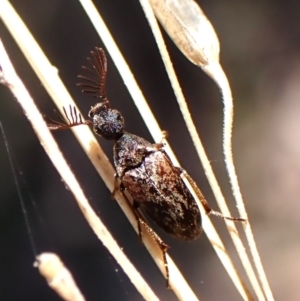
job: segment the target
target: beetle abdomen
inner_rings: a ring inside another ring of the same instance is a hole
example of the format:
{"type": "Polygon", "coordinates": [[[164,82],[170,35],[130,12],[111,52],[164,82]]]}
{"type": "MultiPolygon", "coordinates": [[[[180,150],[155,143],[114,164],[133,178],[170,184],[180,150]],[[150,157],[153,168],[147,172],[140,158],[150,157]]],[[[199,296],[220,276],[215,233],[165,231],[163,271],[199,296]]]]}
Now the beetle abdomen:
{"type": "Polygon", "coordinates": [[[185,185],[180,176],[180,168],[174,167],[167,154],[162,150],[158,150],[145,156],[145,157],[139,166],[131,168],[126,171],[121,179],[124,186],[136,202],[143,207],[151,218],[162,228],[168,233],[180,239],[187,240],[193,240],[199,237],[201,230],[201,219],[199,209],[193,197],[185,185]]]}

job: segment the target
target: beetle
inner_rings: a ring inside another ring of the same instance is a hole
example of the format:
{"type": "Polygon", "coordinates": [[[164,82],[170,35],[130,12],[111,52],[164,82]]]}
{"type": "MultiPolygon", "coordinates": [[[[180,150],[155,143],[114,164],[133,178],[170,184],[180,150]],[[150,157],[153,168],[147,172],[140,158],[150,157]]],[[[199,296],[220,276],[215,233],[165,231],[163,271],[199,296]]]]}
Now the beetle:
{"type": "Polygon", "coordinates": [[[168,285],[169,273],[166,258],[167,246],[145,221],[143,217],[138,211],[140,207],[149,215],[152,220],[166,232],[179,239],[189,241],[197,239],[202,232],[200,211],[194,198],[182,179],[183,173],[196,190],[207,214],[211,214],[235,221],[246,221],[241,218],[225,217],[220,213],[212,210],[191,177],[180,167],[174,166],[165,150],[163,143],[152,144],[143,138],[125,131],[125,125],[123,115],[117,110],[112,108],[105,92],[105,86],[107,70],[107,60],[104,50],[96,47],[95,51],[91,51],[92,57],[87,59],[93,68],[84,67],[93,77],[78,75],[84,81],[78,84],[84,93],[89,93],[101,100],[91,108],[88,115],[91,120],[83,120],[80,114],[75,109],[70,107],[70,113],[64,108],[65,115],[67,120],[65,123],[48,124],[50,130],[65,129],[84,124],[92,125],[95,133],[105,139],[114,141],[113,152],[113,159],[116,172],[116,177],[120,182],[120,188],[122,192],[127,191],[133,200],[132,208],[137,218],[140,238],[141,234],[141,223],[159,245],[162,251],[166,270],[167,285],[168,285]]]}

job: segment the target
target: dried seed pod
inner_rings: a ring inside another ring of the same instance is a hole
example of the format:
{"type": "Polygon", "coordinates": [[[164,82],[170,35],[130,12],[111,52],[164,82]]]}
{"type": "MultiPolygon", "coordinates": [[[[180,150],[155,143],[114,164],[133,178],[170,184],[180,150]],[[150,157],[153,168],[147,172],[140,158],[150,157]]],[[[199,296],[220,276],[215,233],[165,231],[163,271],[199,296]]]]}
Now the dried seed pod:
{"type": "Polygon", "coordinates": [[[150,3],[156,16],[171,38],[184,55],[193,63],[203,68],[204,67],[212,62],[218,62],[220,49],[218,38],[212,25],[196,2],[192,0],[150,0],[150,3]]]}

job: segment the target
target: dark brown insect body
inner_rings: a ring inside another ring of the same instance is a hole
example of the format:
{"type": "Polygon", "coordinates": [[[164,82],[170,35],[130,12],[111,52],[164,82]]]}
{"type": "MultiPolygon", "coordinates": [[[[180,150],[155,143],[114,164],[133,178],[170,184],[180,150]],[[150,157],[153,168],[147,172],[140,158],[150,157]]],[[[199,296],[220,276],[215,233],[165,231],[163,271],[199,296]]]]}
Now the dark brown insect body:
{"type": "Polygon", "coordinates": [[[156,224],[170,234],[182,240],[195,240],[202,232],[200,211],[194,198],[181,178],[183,172],[194,188],[207,214],[212,214],[236,221],[245,221],[240,218],[225,217],[218,212],[212,210],[194,182],[181,168],[174,166],[163,148],[163,143],[153,144],[142,138],[124,131],[124,120],[120,112],[114,109],[110,108],[110,104],[105,94],[105,81],[107,70],[107,61],[104,51],[97,47],[95,52],[92,51],[93,59],[87,58],[93,69],[82,67],[94,75],[95,79],[83,76],[78,76],[86,81],[77,85],[83,86],[83,92],[91,93],[102,100],[89,110],[89,116],[92,120],[83,121],[81,117],[72,107],[69,114],[64,110],[68,122],[49,125],[49,129],[64,129],[83,124],[93,125],[94,132],[107,140],[114,140],[114,163],[116,171],[116,176],[121,182],[121,189],[127,191],[133,199],[133,209],[138,221],[141,236],[141,223],[159,245],[162,250],[166,269],[166,276],[168,285],[168,268],[165,253],[168,247],[148,225],[136,209],[141,206],[156,224]]]}
{"type": "Polygon", "coordinates": [[[194,240],[201,234],[201,221],[199,209],[192,195],[188,190],[180,176],[182,172],[180,168],[174,166],[160,144],[152,144],[144,139],[133,134],[128,133],[124,131],[124,121],[119,111],[110,108],[106,102],[94,106],[88,114],[93,119],[92,123],[95,132],[104,138],[115,140],[114,151],[114,163],[118,177],[121,181],[121,185],[127,190],[133,199],[135,207],[141,206],[146,211],[153,221],[170,234],[178,238],[186,240],[194,240]]]}
{"type": "Polygon", "coordinates": [[[180,239],[187,240],[194,240],[201,234],[201,221],[199,209],[193,197],[185,185],[180,176],[181,170],[173,165],[169,158],[163,149],[159,149],[142,138],[125,132],[122,137],[115,143],[114,150],[114,161],[118,176],[120,177],[122,183],[137,204],[142,206],[146,211],[153,221],[168,233],[180,239]]]}

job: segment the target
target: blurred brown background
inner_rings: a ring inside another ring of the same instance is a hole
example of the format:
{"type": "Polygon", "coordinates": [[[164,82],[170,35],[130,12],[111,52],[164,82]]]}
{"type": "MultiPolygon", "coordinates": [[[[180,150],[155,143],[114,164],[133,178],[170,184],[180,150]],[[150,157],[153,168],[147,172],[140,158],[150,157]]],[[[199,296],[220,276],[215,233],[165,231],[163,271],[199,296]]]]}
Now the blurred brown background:
{"type": "MultiPolygon", "coordinates": [[[[238,1],[204,0],[198,1],[216,29],[221,45],[221,61],[230,81],[234,97],[235,115],[233,138],[233,151],[241,188],[262,260],[276,300],[299,300],[300,258],[299,212],[300,172],[300,1],[238,1]]],[[[50,162],[18,104],[4,87],[0,87],[0,115],[15,162],[22,172],[20,183],[37,252],[56,251],[72,271],[87,300],[142,300],[140,296],[114,260],[93,234],[82,217],[72,197],[50,162]],[[37,206],[35,210],[32,205],[32,198],[37,206]]],[[[183,167],[194,177],[213,208],[217,209],[213,196],[185,127],[151,33],[138,1],[100,1],[93,1],[102,14],[116,41],[132,69],[162,128],[169,132],[169,140],[183,167]]],[[[61,1],[13,0],[13,4],[51,61],[59,70],[60,75],[82,112],[87,112],[94,101],[76,87],[77,77],[90,51],[96,46],[104,47],[78,2],[69,0],[61,1]]],[[[2,136],[0,142],[0,163],[0,300],[60,300],[50,289],[32,266],[35,254],[30,242],[2,136]]],[[[54,133],[62,150],[94,207],[137,268],[162,300],[177,300],[172,292],[166,289],[164,280],[126,219],[69,131],[54,133]]],[[[213,82],[196,67],[189,63],[166,36],[166,40],[177,73],[209,158],[219,180],[233,215],[237,215],[224,167],[221,145],[222,113],[221,95],[213,82]]],[[[194,290],[204,300],[241,300],[205,236],[193,243],[178,242],[158,229],[158,232],[171,247],[170,253],[194,290]]],[[[152,140],[110,58],[106,91],[113,106],[123,113],[128,131],[152,140]]],[[[53,116],[53,104],[0,20],[0,35],[13,63],[41,111],[49,116],[53,116]]],[[[214,219],[214,223],[223,235],[226,246],[233,252],[232,244],[222,221],[214,219]]],[[[110,159],[112,156],[112,143],[98,138],[110,159]]]]}

